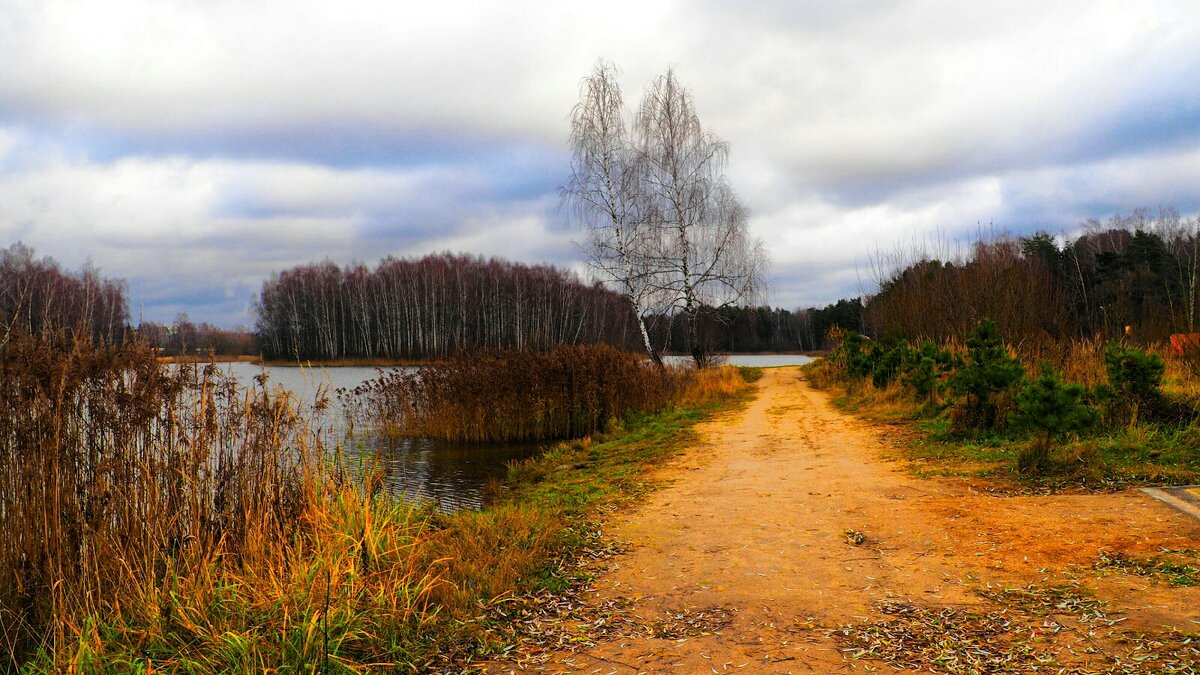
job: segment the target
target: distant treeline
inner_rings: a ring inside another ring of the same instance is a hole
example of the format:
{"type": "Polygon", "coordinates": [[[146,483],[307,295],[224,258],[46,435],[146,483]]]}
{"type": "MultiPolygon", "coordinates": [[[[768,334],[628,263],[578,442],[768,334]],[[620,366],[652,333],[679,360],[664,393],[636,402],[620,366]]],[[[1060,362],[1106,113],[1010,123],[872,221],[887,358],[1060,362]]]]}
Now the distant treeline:
{"type": "Polygon", "coordinates": [[[230,329],[223,329],[206,322],[195,324],[186,313],[179,315],[173,324],[161,324],[154,322],[142,322],[136,332],[141,337],[162,356],[195,355],[205,355],[232,356],[255,355],[259,353],[256,337],[252,331],[240,326],[230,329]]]}
{"type": "Polygon", "coordinates": [[[0,345],[16,332],[37,335],[50,332],[72,333],[82,330],[95,342],[115,344],[122,340],[130,316],[123,282],[105,279],[90,264],[77,272],[64,271],[51,257],[36,258],[33,249],[18,242],[5,249],[0,249],[0,345]]]}
{"type": "Polygon", "coordinates": [[[286,359],[396,358],[437,358],[482,348],[550,349],[563,344],[603,343],[623,347],[635,346],[636,326],[631,310],[622,298],[598,284],[587,285],[570,272],[548,265],[529,266],[497,259],[447,253],[415,259],[384,258],[372,271],[362,264],[342,267],[330,262],[298,266],[274,275],[265,283],[255,306],[259,346],[265,358],[286,359]]]}
{"type": "Polygon", "coordinates": [[[1185,219],[1165,208],[1157,213],[1142,210],[1101,223],[1093,220],[1085,223],[1082,234],[1074,240],[1061,240],[1042,232],[1026,238],[994,236],[977,240],[967,256],[947,260],[925,255],[913,262],[891,265],[895,271],[884,275],[878,292],[865,307],[866,332],[877,337],[946,340],[963,335],[984,316],[994,319],[1009,342],[1047,342],[1079,337],[1127,335],[1141,342],[1161,341],[1174,333],[1195,333],[1200,323],[1200,225],[1195,218],[1185,219]]]}
{"type": "MultiPolygon", "coordinates": [[[[698,334],[709,352],[766,352],[811,351],[825,349],[828,330],[835,325],[861,331],[863,320],[863,307],[860,300],[841,300],[825,307],[791,310],[766,306],[748,307],[703,308],[700,312],[698,334]]],[[[686,329],[679,317],[653,316],[648,323],[653,342],[669,351],[688,351],[686,329]]]]}

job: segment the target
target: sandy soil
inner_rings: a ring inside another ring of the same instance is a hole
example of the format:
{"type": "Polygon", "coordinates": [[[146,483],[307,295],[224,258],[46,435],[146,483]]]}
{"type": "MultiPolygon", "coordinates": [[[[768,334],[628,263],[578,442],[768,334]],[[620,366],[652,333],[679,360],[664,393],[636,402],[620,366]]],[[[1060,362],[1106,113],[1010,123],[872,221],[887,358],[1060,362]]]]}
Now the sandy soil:
{"type": "MultiPolygon", "coordinates": [[[[1152,555],[1162,548],[1200,548],[1200,523],[1136,491],[1101,495],[999,496],[966,479],[913,477],[895,449],[887,427],[866,423],[833,409],[826,395],[809,387],[796,367],[767,370],[753,404],[701,427],[704,444],[691,450],[661,474],[668,483],[635,512],[620,515],[609,525],[614,536],[632,543],[629,552],[616,557],[597,581],[588,603],[623,602],[644,631],[616,631],[585,652],[559,654],[534,670],[576,672],[829,672],[851,668],[829,631],[843,625],[884,619],[877,604],[888,599],[930,608],[979,606],[978,588],[1080,581],[1124,616],[1123,628],[1200,630],[1200,588],[1174,588],[1150,578],[1093,571],[1100,550],[1152,555]],[[866,541],[854,546],[845,531],[861,531],[866,541]],[[656,630],[651,627],[672,625],[683,630],[656,630]]],[[[509,672],[514,666],[499,664],[493,670],[509,672]]]]}

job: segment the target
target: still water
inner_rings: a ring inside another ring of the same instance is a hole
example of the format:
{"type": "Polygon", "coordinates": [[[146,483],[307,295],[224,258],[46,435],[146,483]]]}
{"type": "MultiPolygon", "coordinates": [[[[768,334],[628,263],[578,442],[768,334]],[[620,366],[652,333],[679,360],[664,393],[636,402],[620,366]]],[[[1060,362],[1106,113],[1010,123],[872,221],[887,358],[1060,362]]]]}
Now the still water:
{"type": "MultiPolygon", "coordinates": [[[[466,508],[480,508],[484,501],[485,487],[491,479],[504,478],[509,463],[520,461],[540,453],[546,444],[463,444],[421,439],[388,442],[367,430],[357,429],[350,435],[344,414],[333,393],[339,388],[351,389],[379,374],[374,367],[346,367],[312,368],[269,366],[241,363],[226,363],[220,367],[244,385],[252,384],[256,376],[266,373],[270,384],[291,391],[305,407],[311,406],[319,394],[327,395],[332,405],[314,423],[318,425],[323,439],[330,448],[340,443],[349,462],[374,463],[385,473],[384,486],[389,493],[412,500],[432,500],[440,510],[451,512],[466,508]]],[[[731,355],[725,362],[732,365],[766,367],[804,364],[813,359],[800,355],[731,355]]],[[[666,357],[670,363],[687,363],[691,357],[666,357]]]]}
{"type": "Polygon", "coordinates": [[[424,439],[387,440],[364,429],[351,429],[335,395],[337,388],[351,389],[379,374],[374,367],[342,367],[320,368],[264,366],[244,363],[228,363],[220,366],[244,385],[252,384],[256,376],[266,373],[270,386],[279,386],[295,394],[302,408],[309,408],[320,394],[326,396],[331,405],[313,421],[328,448],[340,444],[349,464],[382,469],[384,489],[393,495],[416,501],[433,501],[441,511],[449,512],[483,506],[485,487],[492,478],[504,478],[509,463],[532,457],[541,452],[544,444],[463,444],[424,439]]]}

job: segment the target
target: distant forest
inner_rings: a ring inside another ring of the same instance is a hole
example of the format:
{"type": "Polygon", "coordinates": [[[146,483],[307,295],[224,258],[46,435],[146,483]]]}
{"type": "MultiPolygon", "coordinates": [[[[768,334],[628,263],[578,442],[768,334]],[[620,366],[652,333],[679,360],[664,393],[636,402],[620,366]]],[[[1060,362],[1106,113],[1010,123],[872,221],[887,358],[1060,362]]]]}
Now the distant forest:
{"type": "Polygon", "coordinates": [[[226,356],[259,355],[259,350],[256,335],[247,328],[240,326],[229,329],[222,328],[206,322],[194,323],[187,314],[179,314],[173,324],[165,324],[149,321],[140,323],[136,332],[163,356],[194,355],[206,355],[210,354],[226,356]]]}
{"type": "MultiPolygon", "coordinates": [[[[547,265],[532,266],[466,255],[439,254],[416,259],[386,258],[372,270],[363,265],[341,267],[331,262],[298,266],[270,277],[256,304],[258,346],[267,359],[436,358],[482,348],[550,349],[561,344],[603,343],[630,349],[640,349],[635,318],[627,301],[599,284],[586,284],[571,272],[547,265]]],[[[855,299],[820,309],[793,311],[765,307],[706,309],[701,312],[700,337],[710,349],[720,351],[788,351],[820,349],[829,326],[839,323],[861,328],[863,306],[855,299]]],[[[651,316],[648,323],[653,343],[670,351],[688,352],[687,330],[677,316],[651,316]]]]}
{"type": "MultiPolygon", "coordinates": [[[[117,343],[135,334],[166,356],[185,354],[262,355],[269,359],[430,358],[486,347],[513,347],[543,350],[562,344],[605,343],[637,351],[642,346],[627,301],[597,284],[585,284],[570,272],[549,266],[531,266],[466,255],[433,255],[411,260],[385,259],[372,271],[361,265],[342,267],[329,263],[303,265],[272,276],[253,307],[258,317],[257,331],[194,322],[184,313],[170,324],[147,321],[131,327],[129,304],[123,281],[102,277],[94,267],[70,272],[50,257],[37,257],[33,249],[18,243],[0,251],[0,343],[11,332],[85,331],[93,341],[117,343]]],[[[722,351],[784,351],[817,349],[831,323],[861,325],[862,306],[856,301],[842,301],[823,310],[791,311],[766,307],[706,309],[701,314],[701,337],[711,349],[722,351]]],[[[686,330],[677,317],[653,316],[649,323],[655,344],[686,353],[686,330]]]]}
{"type": "MultiPolygon", "coordinates": [[[[875,260],[878,291],[865,299],[845,299],[821,308],[731,307],[701,310],[698,335],[709,350],[720,352],[807,351],[826,349],[826,333],[835,325],[880,339],[945,340],[960,337],[983,316],[993,319],[1010,342],[1047,344],[1076,337],[1122,337],[1143,343],[1166,340],[1171,334],[1200,332],[1200,223],[1167,210],[1141,210],[1103,222],[1089,221],[1074,240],[1042,233],[1027,237],[982,236],[963,254],[911,252],[875,260]]],[[[361,264],[342,267],[330,262],[300,266],[272,275],[255,301],[256,331],[223,329],[180,316],[172,326],[146,322],[135,331],[163,354],[261,354],[268,359],[435,358],[483,348],[550,349],[561,344],[603,343],[640,351],[636,320],[627,301],[599,284],[587,284],[569,271],[546,265],[528,265],[467,255],[438,254],[416,259],[385,258],[372,270],[361,264]]],[[[13,332],[82,331],[95,341],[119,342],[133,333],[124,282],[104,278],[91,266],[71,272],[19,242],[0,252],[0,344],[13,332]]],[[[688,353],[688,333],[678,317],[652,314],[646,322],[654,345],[668,351],[688,353]]]]}
{"type": "MultiPolygon", "coordinates": [[[[702,308],[699,318],[699,339],[704,340],[707,351],[724,352],[766,352],[817,351],[826,348],[826,334],[835,325],[861,332],[863,328],[863,306],[860,299],[840,300],[823,308],[814,308],[791,310],[766,306],[744,307],[702,308]]],[[[648,323],[653,343],[670,351],[688,352],[687,335],[683,322],[674,317],[660,315],[651,317],[648,323]]]]}
{"type": "Polygon", "coordinates": [[[466,255],[439,254],[416,259],[385,258],[372,270],[363,265],[341,267],[331,262],[298,266],[267,279],[255,306],[259,344],[264,357],[274,359],[435,358],[483,348],[551,349],[557,345],[600,342],[622,346],[634,346],[634,323],[621,298],[599,285],[587,285],[569,272],[550,266],[532,266],[466,255]]]}
{"type": "Polygon", "coordinates": [[[116,343],[123,339],[129,319],[129,311],[123,282],[105,279],[90,264],[77,272],[65,271],[50,257],[36,258],[34,250],[18,242],[5,249],[0,249],[0,345],[4,344],[10,335],[17,332],[36,334],[52,331],[63,331],[69,334],[81,332],[94,341],[116,343]]]}
{"type": "Polygon", "coordinates": [[[1102,223],[1089,220],[1078,239],[1060,240],[1042,232],[1026,238],[999,236],[978,239],[965,256],[913,256],[915,262],[891,261],[893,271],[883,275],[878,293],[865,304],[864,331],[873,337],[946,340],[962,336],[982,317],[994,319],[1007,339],[1013,342],[1049,343],[1076,337],[1127,337],[1142,343],[1166,340],[1173,333],[1195,333],[1200,327],[1200,225],[1195,218],[1184,219],[1169,208],[1155,213],[1143,209],[1102,223]]]}

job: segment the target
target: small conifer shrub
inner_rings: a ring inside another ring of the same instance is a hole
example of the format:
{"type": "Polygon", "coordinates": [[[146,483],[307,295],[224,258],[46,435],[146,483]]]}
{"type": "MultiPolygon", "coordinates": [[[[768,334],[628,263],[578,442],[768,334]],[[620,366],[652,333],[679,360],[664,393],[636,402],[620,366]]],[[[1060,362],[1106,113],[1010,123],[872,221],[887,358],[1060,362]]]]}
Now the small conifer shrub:
{"type": "Polygon", "coordinates": [[[1133,347],[1124,347],[1115,343],[1109,343],[1105,351],[1104,361],[1109,381],[1109,388],[1100,390],[1101,396],[1109,401],[1110,411],[1128,413],[1130,427],[1137,424],[1140,411],[1158,402],[1161,398],[1160,388],[1166,366],[1158,354],[1148,353],[1133,347]]]}
{"type": "Polygon", "coordinates": [[[1042,364],[1039,376],[1025,384],[1016,397],[1017,411],[1011,421],[1015,426],[1034,430],[1035,436],[1028,446],[1018,455],[1018,470],[1023,473],[1040,473],[1045,469],[1052,449],[1066,434],[1088,430],[1098,421],[1098,414],[1084,399],[1086,391],[1082,385],[1063,382],[1061,375],[1047,364],[1042,364]]]}
{"type": "Polygon", "coordinates": [[[965,397],[962,413],[958,418],[958,425],[977,430],[993,429],[997,426],[998,416],[997,397],[1024,378],[1023,367],[1018,359],[1010,355],[995,323],[986,317],[976,327],[967,339],[967,357],[964,365],[958,369],[952,379],[951,385],[956,393],[965,397]]]}
{"type": "Polygon", "coordinates": [[[920,344],[919,348],[913,351],[911,368],[907,371],[904,380],[922,402],[928,406],[936,405],[938,393],[943,389],[950,375],[959,364],[954,354],[948,350],[940,348],[933,342],[927,341],[920,344]]]}

